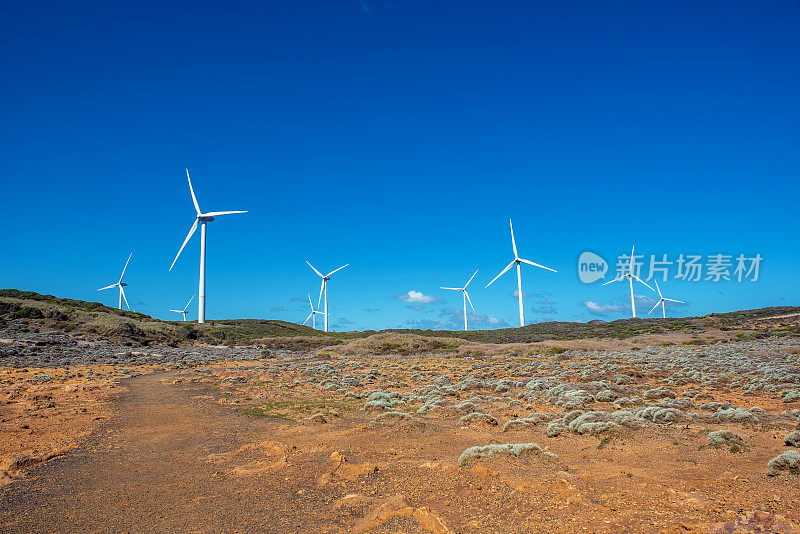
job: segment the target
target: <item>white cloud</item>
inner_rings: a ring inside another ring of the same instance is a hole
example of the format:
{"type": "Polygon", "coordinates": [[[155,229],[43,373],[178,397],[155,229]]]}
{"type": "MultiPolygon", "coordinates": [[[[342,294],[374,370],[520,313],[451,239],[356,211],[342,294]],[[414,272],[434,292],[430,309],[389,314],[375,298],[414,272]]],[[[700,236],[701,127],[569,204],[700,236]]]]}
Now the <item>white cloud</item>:
{"type": "Polygon", "coordinates": [[[419,303],[424,304],[431,303],[436,301],[436,297],[426,295],[421,292],[413,290],[410,290],[407,295],[402,296],[401,299],[409,303],[419,303]]]}
{"type": "Polygon", "coordinates": [[[442,301],[442,299],[434,296],[426,295],[419,291],[414,290],[410,290],[407,294],[403,294],[396,297],[398,299],[409,304],[418,305],[422,305],[440,302],[442,301]]]}
{"type": "Polygon", "coordinates": [[[601,315],[616,313],[620,313],[627,310],[625,306],[617,304],[601,304],[591,301],[585,301],[581,303],[588,311],[594,314],[601,315]]]}

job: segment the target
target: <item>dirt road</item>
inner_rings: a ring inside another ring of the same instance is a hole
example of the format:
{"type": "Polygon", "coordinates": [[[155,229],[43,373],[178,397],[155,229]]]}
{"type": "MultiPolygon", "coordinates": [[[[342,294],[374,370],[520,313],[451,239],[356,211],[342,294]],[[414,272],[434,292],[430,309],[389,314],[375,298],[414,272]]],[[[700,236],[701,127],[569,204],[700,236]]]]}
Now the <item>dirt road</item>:
{"type": "Polygon", "coordinates": [[[226,460],[225,453],[263,438],[277,422],[266,419],[250,419],[215,403],[203,386],[192,384],[172,385],[169,375],[161,373],[137,377],[127,382],[128,391],[115,401],[115,415],[75,452],[34,468],[27,479],[13,483],[0,490],[0,532],[206,532],[294,532],[313,528],[302,519],[303,502],[296,494],[298,485],[306,484],[301,473],[280,476],[280,484],[265,484],[265,477],[230,477],[220,471],[219,463],[226,460]]]}

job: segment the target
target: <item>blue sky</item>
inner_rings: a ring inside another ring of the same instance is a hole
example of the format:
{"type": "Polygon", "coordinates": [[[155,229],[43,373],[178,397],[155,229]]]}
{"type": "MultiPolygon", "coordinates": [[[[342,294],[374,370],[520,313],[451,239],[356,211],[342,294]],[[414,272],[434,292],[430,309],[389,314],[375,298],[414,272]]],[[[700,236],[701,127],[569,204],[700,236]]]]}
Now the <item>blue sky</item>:
{"type": "MultiPolygon", "coordinates": [[[[672,278],[662,284],[665,295],[689,302],[669,312],[684,315],[798,303],[800,264],[797,234],[800,161],[800,4],[796,0],[750,1],[479,2],[344,0],[252,3],[47,3],[6,5],[0,20],[0,100],[0,173],[5,230],[0,241],[0,285],[113,304],[117,295],[95,289],[116,281],[127,254],[134,253],[126,278],[128,299],[136,310],[167,319],[197,291],[199,242],[196,236],[171,272],[166,272],[194,217],[183,168],[189,167],[202,210],[250,210],[247,214],[222,217],[208,226],[208,318],[253,317],[302,321],[308,313],[305,293],[316,295],[320,282],[303,260],[326,272],[350,262],[329,284],[331,322],[337,330],[397,327],[460,327],[461,297],[437,287],[461,285],[479,268],[470,293],[478,314],[472,318],[474,327],[517,325],[516,278],[509,273],[485,290],[484,286],[512,259],[507,219],[513,218],[520,255],[560,271],[522,270],[527,321],[611,319],[627,316],[627,286],[580,283],[577,256],[591,250],[612,264],[634,244],[640,254],[763,256],[758,281],[689,282],[672,278]]],[[[639,285],[642,315],[653,292],[639,285]]]]}

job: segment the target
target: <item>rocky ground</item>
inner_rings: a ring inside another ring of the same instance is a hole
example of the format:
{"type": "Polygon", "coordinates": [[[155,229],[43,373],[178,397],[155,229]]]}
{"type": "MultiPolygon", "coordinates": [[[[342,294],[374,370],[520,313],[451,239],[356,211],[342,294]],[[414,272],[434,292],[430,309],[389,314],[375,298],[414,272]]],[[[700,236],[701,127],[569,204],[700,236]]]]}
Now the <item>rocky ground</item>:
{"type": "MultiPolygon", "coordinates": [[[[571,350],[469,349],[373,354],[363,344],[350,354],[340,348],[301,353],[246,347],[152,347],[133,349],[52,332],[32,333],[7,328],[0,332],[0,471],[0,531],[187,531],[193,531],[351,532],[798,532],[800,517],[800,340],[789,336],[697,346],[662,342],[641,347],[604,341],[602,350],[571,350]]],[[[398,336],[391,343],[414,346],[415,339],[398,336]]]]}

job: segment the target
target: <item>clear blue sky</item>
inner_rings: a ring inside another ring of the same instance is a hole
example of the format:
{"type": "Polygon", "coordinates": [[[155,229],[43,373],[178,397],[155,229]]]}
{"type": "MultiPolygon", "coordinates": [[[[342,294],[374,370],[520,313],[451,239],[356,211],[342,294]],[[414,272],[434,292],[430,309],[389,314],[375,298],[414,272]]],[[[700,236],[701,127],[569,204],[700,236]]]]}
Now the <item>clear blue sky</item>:
{"type": "Polygon", "coordinates": [[[513,218],[521,255],[559,270],[558,274],[526,267],[523,276],[528,321],[626,317],[627,286],[584,284],[577,279],[577,256],[588,249],[613,262],[634,244],[642,254],[762,254],[758,282],[691,282],[672,279],[662,284],[665,294],[690,303],[670,311],[679,316],[800,302],[800,253],[797,238],[800,158],[800,4],[797,0],[747,1],[674,1],[456,2],[421,0],[328,0],[301,2],[6,3],[0,17],[0,124],[0,177],[5,231],[0,239],[0,285],[115,305],[116,293],[95,290],[115,281],[130,250],[127,296],[135,309],[162,318],[178,318],[167,309],[181,307],[197,289],[199,242],[195,236],[171,273],[166,272],[194,217],[183,169],[188,166],[203,210],[249,210],[248,214],[222,217],[208,226],[208,317],[255,317],[302,321],[307,314],[306,292],[316,297],[320,283],[304,259],[326,272],[350,262],[330,283],[331,322],[336,330],[460,324],[461,295],[437,289],[461,284],[480,267],[470,292],[477,311],[474,326],[517,325],[516,278],[510,273],[485,290],[484,285],[512,259],[507,219],[513,218]],[[411,290],[425,295],[410,303],[397,297],[411,290]]]}

